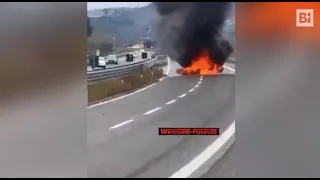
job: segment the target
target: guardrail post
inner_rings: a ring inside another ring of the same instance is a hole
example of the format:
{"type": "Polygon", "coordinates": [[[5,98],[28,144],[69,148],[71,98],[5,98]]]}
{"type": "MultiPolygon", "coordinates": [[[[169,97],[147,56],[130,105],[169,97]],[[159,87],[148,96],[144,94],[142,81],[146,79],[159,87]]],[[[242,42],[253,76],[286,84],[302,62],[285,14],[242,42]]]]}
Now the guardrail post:
{"type": "Polygon", "coordinates": [[[97,66],[99,62],[98,63],[99,59],[99,56],[95,56],[94,55],[92,64],[92,68],[93,70],[96,66],[97,68],[97,66]]]}
{"type": "Polygon", "coordinates": [[[94,69],[94,56],[91,56],[89,59],[90,64],[92,69],[94,69]]]}

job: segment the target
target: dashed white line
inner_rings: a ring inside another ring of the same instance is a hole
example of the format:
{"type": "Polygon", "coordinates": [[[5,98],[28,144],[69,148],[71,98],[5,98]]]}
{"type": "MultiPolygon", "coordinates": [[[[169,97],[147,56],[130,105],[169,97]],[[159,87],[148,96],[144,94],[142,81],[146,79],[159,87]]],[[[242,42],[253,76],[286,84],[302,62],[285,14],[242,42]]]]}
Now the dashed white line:
{"type": "MultiPolygon", "coordinates": [[[[156,84],[152,84],[144,88],[138,90],[132,93],[116,98],[112,99],[108,101],[102,102],[98,104],[93,105],[87,108],[90,108],[104,104],[121,99],[133,94],[140,92],[156,84]]],[[[135,120],[131,119],[126,121],[115,125],[111,127],[110,128],[110,129],[114,129],[125,125],[134,121],[135,120]]],[[[144,115],[148,115],[161,109],[161,107],[157,107],[144,113],[144,115]]],[[[200,80],[196,86],[188,91],[188,92],[192,92],[196,89],[195,88],[199,87],[199,83],[200,85],[203,77],[201,75],[200,80]]],[[[166,105],[172,104],[173,103],[177,101],[175,100],[171,100],[166,103],[166,105]]],[[[187,95],[186,93],[181,95],[180,94],[179,98],[182,98],[186,96],[187,95]]],[[[158,80],[160,81],[164,79],[162,78],[158,80]]]]}
{"type": "Polygon", "coordinates": [[[227,66],[224,66],[224,68],[226,68],[234,72],[235,72],[235,69],[231,68],[227,66]]]}
{"type": "Polygon", "coordinates": [[[213,156],[218,156],[219,149],[229,141],[232,140],[232,136],[234,135],[235,131],[235,122],[233,122],[223,134],[219,137],[210,145],[200,154],[187,164],[178,171],[171,176],[170,178],[188,178],[204,164],[213,156]]]}
{"type": "Polygon", "coordinates": [[[194,90],[194,88],[193,88],[188,91],[189,92],[193,92],[194,90]]]}
{"type": "Polygon", "coordinates": [[[167,101],[166,105],[172,104],[172,103],[176,102],[176,100],[172,100],[168,102],[167,101]]]}
{"type": "Polygon", "coordinates": [[[128,120],[124,122],[118,124],[111,127],[110,128],[110,129],[114,129],[125,125],[134,121],[135,120],[131,119],[129,120],[128,120]]]}
{"type": "Polygon", "coordinates": [[[157,107],[157,108],[151,110],[144,113],[144,115],[148,115],[152,113],[161,109],[161,107],[157,107]]]}

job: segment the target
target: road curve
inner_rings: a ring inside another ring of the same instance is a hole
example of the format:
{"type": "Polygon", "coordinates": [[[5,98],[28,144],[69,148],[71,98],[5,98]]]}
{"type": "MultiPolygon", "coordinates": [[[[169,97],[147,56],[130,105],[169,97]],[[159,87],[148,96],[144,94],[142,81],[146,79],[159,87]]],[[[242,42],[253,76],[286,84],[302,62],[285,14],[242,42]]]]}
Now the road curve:
{"type": "Polygon", "coordinates": [[[226,75],[206,76],[202,78],[198,76],[170,77],[145,90],[125,98],[88,109],[88,143],[89,159],[88,176],[93,178],[102,177],[169,177],[181,168],[199,154],[218,137],[216,136],[158,136],[158,127],[216,127],[220,128],[222,133],[234,120],[235,103],[234,84],[234,75],[230,74],[226,75]]]}

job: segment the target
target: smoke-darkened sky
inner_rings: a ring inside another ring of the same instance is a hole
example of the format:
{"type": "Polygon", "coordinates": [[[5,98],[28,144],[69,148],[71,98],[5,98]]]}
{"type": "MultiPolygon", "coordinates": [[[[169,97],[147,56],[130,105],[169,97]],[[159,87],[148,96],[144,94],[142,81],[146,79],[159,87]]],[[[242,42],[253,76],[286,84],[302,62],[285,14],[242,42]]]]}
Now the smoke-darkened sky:
{"type": "Polygon", "coordinates": [[[158,35],[157,42],[164,52],[179,63],[182,67],[186,67],[190,65],[193,59],[205,52],[209,53],[211,60],[218,64],[223,65],[233,50],[231,45],[221,34],[224,23],[227,18],[227,16],[232,4],[229,2],[208,2],[204,3],[194,2],[156,2],[155,5],[160,16],[161,17],[158,26],[158,35]]]}

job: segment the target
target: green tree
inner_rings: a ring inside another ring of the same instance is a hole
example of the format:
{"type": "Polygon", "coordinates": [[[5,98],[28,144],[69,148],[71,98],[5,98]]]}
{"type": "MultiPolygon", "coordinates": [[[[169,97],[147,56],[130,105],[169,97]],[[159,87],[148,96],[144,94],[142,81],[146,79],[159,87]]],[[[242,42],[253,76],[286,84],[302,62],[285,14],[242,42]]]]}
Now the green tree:
{"type": "Polygon", "coordinates": [[[87,18],[87,37],[90,37],[91,36],[93,32],[93,28],[90,23],[90,18],[87,18]]]}

